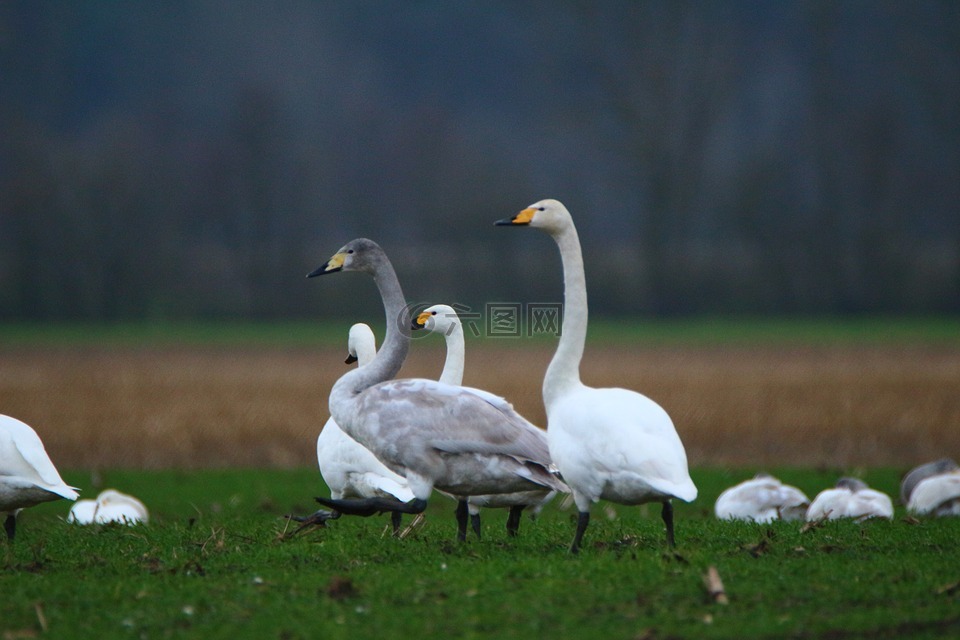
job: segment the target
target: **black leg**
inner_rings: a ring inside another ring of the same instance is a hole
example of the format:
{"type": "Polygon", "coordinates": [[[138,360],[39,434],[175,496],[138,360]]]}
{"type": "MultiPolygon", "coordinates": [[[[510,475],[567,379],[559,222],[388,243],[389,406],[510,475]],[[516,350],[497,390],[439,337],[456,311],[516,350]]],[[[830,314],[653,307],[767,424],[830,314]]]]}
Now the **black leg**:
{"type": "Polygon", "coordinates": [[[15,534],[16,526],[16,514],[9,514],[5,520],[4,524],[4,528],[6,533],[7,539],[11,542],[13,542],[15,534]]]}
{"type": "Polygon", "coordinates": [[[319,503],[332,509],[340,514],[366,517],[385,512],[395,512],[413,514],[424,512],[428,501],[415,498],[406,503],[393,498],[342,499],[338,500],[318,497],[314,499],[319,503]]]}
{"type": "Polygon", "coordinates": [[[589,523],[590,515],[588,511],[586,512],[579,512],[578,516],[575,536],[572,544],[569,551],[574,554],[578,554],[583,535],[589,523]]]}
{"type": "Polygon", "coordinates": [[[466,540],[466,536],[468,515],[468,505],[466,500],[459,500],[456,509],[455,514],[458,527],[457,536],[458,541],[463,542],[466,540]]]}
{"type": "Polygon", "coordinates": [[[324,510],[319,510],[308,516],[297,516],[291,515],[285,516],[289,519],[301,523],[299,527],[290,534],[292,536],[296,535],[305,528],[313,526],[325,526],[326,521],[339,518],[341,514],[339,512],[335,512],[324,510]]]}
{"type": "Polygon", "coordinates": [[[663,504],[661,515],[666,527],[666,536],[669,547],[673,548],[675,545],[674,538],[673,515],[673,510],[672,503],[667,499],[663,504]]]}
{"type": "Polygon", "coordinates": [[[518,534],[522,512],[526,505],[515,505],[510,508],[506,526],[507,531],[509,536],[515,536],[518,534]]]}
{"type": "Polygon", "coordinates": [[[472,515],[471,514],[470,519],[472,528],[475,533],[478,540],[481,539],[481,519],[479,513],[476,514],[472,515]]]}
{"type": "Polygon", "coordinates": [[[398,535],[400,530],[402,519],[402,513],[394,510],[391,514],[391,520],[393,531],[393,535],[396,536],[398,535]]]}

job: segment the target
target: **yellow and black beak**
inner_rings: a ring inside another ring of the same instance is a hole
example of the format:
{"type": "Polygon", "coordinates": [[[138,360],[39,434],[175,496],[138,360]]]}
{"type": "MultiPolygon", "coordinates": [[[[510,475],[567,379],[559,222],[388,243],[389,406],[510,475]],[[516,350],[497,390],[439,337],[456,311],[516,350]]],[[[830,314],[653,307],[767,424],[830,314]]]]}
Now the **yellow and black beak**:
{"type": "Polygon", "coordinates": [[[412,329],[417,330],[424,328],[426,323],[427,319],[433,315],[429,312],[425,311],[420,313],[417,317],[412,320],[411,327],[412,329]]]}
{"type": "Polygon", "coordinates": [[[307,274],[306,278],[309,278],[342,270],[346,254],[342,253],[338,253],[333,256],[324,264],[313,271],[307,274]]]}
{"type": "Polygon", "coordinates": [[[511,218],[502,219],[495,222],[495,226],[511,226],[528,225],[532,220],[537,210],[533,208],[528,208],[521,211],[511,218]]]}
{"type": "Polygon", "coordinates": [[[349,365],[354,363],[358,361],[358,359],[355,355],[351,354],[348,354],[348,355],[344,362],[349,365]]]}

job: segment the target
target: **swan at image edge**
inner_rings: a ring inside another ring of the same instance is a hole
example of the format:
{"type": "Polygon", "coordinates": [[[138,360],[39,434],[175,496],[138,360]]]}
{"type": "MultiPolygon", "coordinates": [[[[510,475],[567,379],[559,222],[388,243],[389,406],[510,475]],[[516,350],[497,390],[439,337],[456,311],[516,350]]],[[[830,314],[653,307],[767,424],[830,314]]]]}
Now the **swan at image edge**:
{"type": "Polygon", "coordinates": [[[16,518],[20,510],[40,503],[59,499],[76,500],[79,496],[76,488],[65,484],[47,454],[40,438],[30,426],[10,416],[0,415],[0,516],[5,516],[4,525],[8,539],[13,540],[16,528],[16,518]]]}

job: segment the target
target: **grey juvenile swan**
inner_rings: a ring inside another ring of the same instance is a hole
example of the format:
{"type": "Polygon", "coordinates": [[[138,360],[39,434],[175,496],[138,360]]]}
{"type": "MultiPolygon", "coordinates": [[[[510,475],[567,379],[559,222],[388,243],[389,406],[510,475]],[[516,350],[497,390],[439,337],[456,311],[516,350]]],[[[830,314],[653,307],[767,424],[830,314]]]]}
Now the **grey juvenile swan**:
{"type": "MultiPolygon", "coordinates": [[[[373,452],[382,463],[406,478],[415,497],[408,502],[386,497],[351,499],[315,498],[321,504],[343,514],[366,516],[381,512],[422,513],[434,487],[463,500],[472,495],[525,491],[545,487],[561,490],[563,484],[549,471],[550,457],[537,428],[524,419],[503,399],[484,391],[422,379],[391,380],[400,369],[409,348],[410,315],[394,270],[384,251],[372,240],[361,238],[348,243],[320,267],[307,275],[311,277],[342,271],[362,271],[372,276],[381,294],[388,326],[382,347],[369,365],[348,372],[333,385],[329,400],[330,413],[345,432],[373,452]]],[[[465,538],[467,510],[457,509],[458,537],[465,538]]]]}

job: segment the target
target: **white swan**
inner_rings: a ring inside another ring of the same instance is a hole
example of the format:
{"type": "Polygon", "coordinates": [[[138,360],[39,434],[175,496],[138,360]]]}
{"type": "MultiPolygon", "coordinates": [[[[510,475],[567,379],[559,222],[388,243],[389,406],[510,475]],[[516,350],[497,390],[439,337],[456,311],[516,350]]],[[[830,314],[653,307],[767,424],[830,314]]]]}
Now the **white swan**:
{"type": "Polygon", "coordinates": [[[906,475],[901,485],[901,500],[905,502],[909,512],[921,515],[946,516],[960,516],[960,468],[953,459],[945,458],[933,462],[918,466],[906,475]]]}
{"type": "Polygon", "coordinates": [[[576,532],[570,550],[576,554],[589,521],[591,504],[601,499],[629,505],[661,501],[668,545],[674,545],[672,498],[690,502],[697,497],[697,489],[689,475],[685,450],[667,413],[651,399],[633,391],[617,388],[591,388],[581,383],[579,371],[587,331],[588,315],[585,275],[579,240],[571,215],[559,201],[547,199],[531,205],[511,218],[498,221],[497,225],[527,226],[542,229],[556,241],[561,255],[565,288],[562,333],[557,349],[544,378],[543,395],[547,416],[547,430],[551,455],[564,480],[571,488],[579,513],[576,532]]]}
{"type": "Polygon", "coordinates": [[[768,523],[778,519],[787,520],[802,520],[809,505],[809,498],[798,488],[783,484],[779,479],[764,473],[759,473],[753,478],[740,483],[723,491],[715,502],[715,514],[717,518],[731,520],[750,520],[760,523],[768,523]]]}
{"type": "MultiPolygon", "coordinates": [[[[343,271],[362,271],[372,275],[382,296],[388,328],[383,345],[371,363],[347,373],[334,384],[329,399],[330,413],[346,433],[373,452],[380,461],[407,480],[415,498],[407,502],[392,498],[329,499],[317,498],[318,502],[344,514],[365,516],[384,511],[407,513],[422,513],[434,487],[462,500],[471,495],[524,491],[544,487],[559,489],[562,483],[549,471],[549,452],[538,436],[539,430],[519,415],[506,400],[484,391],[422,379],[392,380],[403,363],[409,347],[410,315],[395,273],[385,253],[374,241],[361,238],[347,244],[308,277],[343,271]]],[[[466,510],[457,510],[458,536],[464,538],[467,524],[466,510]]]]}
{"type": "Polygon", "coordinates": [[[931,515],[940,517],[949,516],[960,516],[960,471],[954,471],[927,478],[918,483],[907,506],[908,511],[921,515],[931,515]]]}
{"type": "Polygon", "coordinates": [[[132,496],[113,489],[108,489],[101,492],[95,500],[86,499],[75,502],[68,515],[67,522],[84,525],[95,524],[119,523],[128,525],[145,524],[149,522],[149,513],[145,505],[138,499],[132,496]]]}
{"type": "MultiPolygon", "coordinates": [[[[331,416],[324,426],[317,440],[317,455],[319,470],[334,499],[352,498],[393,497],[404,502],[412,500],[414,496],[405,478],[392,471],[380,462],[373,453],[345,433],[331,416]]],[[[349,329],[347,363],[357,362],[361,368],[372,361],[376,353],[376,345],[374,333],[369,326],[363,323],[356,323],[349,329]]],[[[320,524],[331,516],[330,512],[320,511],[306,519],[315,518],[310,524],[320,524]]],[[[394,534],[399,530],[401,513],[393,512],[392,519],[394,534]]]]}
{"type": "Polygon", "coordinates": [[[884,493],[869,488],[865,482],[855,478],[845,477],[838,480],[834,488],[824,490],[818,494],[808,508],[805,519],[811,521],[826,519],[839,519],[843,518],[862,519],[877,517],[892,519],[894,511],[891,498],[884,493]]]}
{"type": "Polygon", "coordinates": [[[912,494],[916,486],[922,481],[931,477],[960,470],[960,466],[951,458],[942,458],[935,461],[923,464],[914,468],[905,475],[901,482],[900,491],[900,502],[905,505],[909,504],[912,494]]]}
{"type": "Polygon", "coordinates": [[[79,496],[76,489],[65,484],[48,456],[40,439],[32,428],[20,421],[8,416],[0,415],[0,516],[5,516],[4,525],[7,537],[11,542],[14,538],[16,529],[16,518],[20,510],[43,502],[61,499],[76,500],[79,496]]]}
{"type": "MultiPolygon", "coordinates": [[[[465,340],[461,321],[455,309],[446,304],[437,304],[424,309],[414,320],[412,328],[444,335],[446,347],[446,357],[439,381],[443,383],[458,386],[462,385],[465,356],[465,340]]],[[[514,536],[518,533],[521,516],[524,509],[529,507],[531,517],[535,517],[556,494],[555,489],[545,487],[534,490],[507,494],[491,494],[479,496],[470,496],[467,501],[467,506],[471,525],[477,537],[481,536],[480,508],[510,508],[506,526],[509,535],[514,536]]],[[[541,432],[546,447],[546,432],[541,432]]]]}

